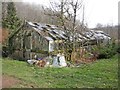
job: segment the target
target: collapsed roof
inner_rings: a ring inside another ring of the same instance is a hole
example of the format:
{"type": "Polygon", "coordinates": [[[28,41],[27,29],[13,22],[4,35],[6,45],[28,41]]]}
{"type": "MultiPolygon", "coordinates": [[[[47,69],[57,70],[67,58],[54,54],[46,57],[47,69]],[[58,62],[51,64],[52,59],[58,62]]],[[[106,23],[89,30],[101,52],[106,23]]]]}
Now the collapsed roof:
{"type": "Polygon", "coordinates": [[[40,34],[45,38],[50,41],[53,40],[65,40],[69,37],[67,37],[65,32],[61,30],[57,29],[59,28],[54,25],[45,24],[37,23],[28,22],[26,23],[30,26],[36,31],[40,34]]]}
{"type": "Polygon", "coordinates": [[[50,41],[59,40],[66,40],[70,39],[71,42],[73,39],[73,37],[77,39],[77,41],[81,41],[79,42],[83,41],[90,40],[110,40],[111,39],[110,36],[102,31],[100,31],[90,30],[83,33],[76,33],[73,35],[69,34],[71,33],[68,34],[69,31],[62,30],[58,27],[54,25],[45,24],[37,23],[28,22],[26,23],[30,26],[45,38],[50,41]]]}
{"type": "Polygon", "coordinates": [[[91,39],[92,40],[110,40],[111,38],[109,35],[102,31],[99,31],[91,30],[87,32],[84,32],[84,36],[85,35],[91,39]]]}

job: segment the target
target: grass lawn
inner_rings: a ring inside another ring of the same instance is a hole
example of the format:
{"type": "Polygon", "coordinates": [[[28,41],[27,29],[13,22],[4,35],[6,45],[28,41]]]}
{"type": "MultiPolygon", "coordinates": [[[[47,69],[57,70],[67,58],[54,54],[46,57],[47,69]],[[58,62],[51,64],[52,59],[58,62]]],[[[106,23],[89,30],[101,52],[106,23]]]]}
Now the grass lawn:
{"type": "Polygon", "coordinates": [[[31,86],[30,85],[34,86],[36,88],[117,88],[118,86],[118,60],[116,55],[115,57],[114,57],[110,59],[99,60],[93,63],[88,64],[84,65],[82,65],[79,67],[69,68],[71,67],[61,68],[40,68],[28,65],[27,63],[22,61],[13,60],[7,59],[9,58],[2,59],[2,69],[3,74],[12,76],[17,78],[23,82],[21,83],[20,83],[12,87],[22,88],[26,88],[31,86]]]}

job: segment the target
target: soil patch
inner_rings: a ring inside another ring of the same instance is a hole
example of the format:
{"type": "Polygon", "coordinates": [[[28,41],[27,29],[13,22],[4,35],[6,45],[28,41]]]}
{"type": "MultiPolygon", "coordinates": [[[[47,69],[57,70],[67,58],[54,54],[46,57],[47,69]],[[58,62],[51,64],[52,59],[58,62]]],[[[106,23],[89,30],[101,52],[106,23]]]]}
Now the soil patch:
{"type": "Polygon", "coordinates": [[[14,77],[6,75],[2,75],[2,88],[10,88],[15,85],[21,82],[20,81],[20,80],[14,77]]]}

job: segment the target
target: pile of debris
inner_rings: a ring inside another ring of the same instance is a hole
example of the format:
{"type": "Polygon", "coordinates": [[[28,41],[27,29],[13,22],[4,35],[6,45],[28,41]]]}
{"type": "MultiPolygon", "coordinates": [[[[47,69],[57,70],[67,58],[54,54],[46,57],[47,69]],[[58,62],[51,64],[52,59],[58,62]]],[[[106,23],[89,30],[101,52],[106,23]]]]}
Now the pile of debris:
{"type": "Polygon", "coordinates": [[[87,50],[84,48],[79,48],[81,49],[76,50],[78,51],[72,52],[71,57],[71,62],[73,63],[68,62],[70,61],[66,62],[64,54],[60,54],[60,53],[56,55],[51,56],[42,58],[37,58],[37,55],[34,56],[34,59],[30,60],[27,60],[28,63],[32,65],[35,65],[41,67],[68,67],[66,66],[70,67],[74,65],[75,66],[85,63],[83,64],[88,63],[89,63],[93,62],[97,60],[98,54],[97,52],[92,52],[92,53],[87,50]]]}
{"type": "Polygon", "coordinates": [[[67,65],[66,60],[65,62],[65,58],[63,54],[57,54],[59,55],[55,55],[51,57],[52,56],[43,58],[37,58],[36,54],[35,57],[35,58],[31,60],[27,60],[27,62],[31,65],[36,65],[40,67],[66,67],[67,65]],[[51,63],[51,61],[52,61],[52,62],[51,63]]]}

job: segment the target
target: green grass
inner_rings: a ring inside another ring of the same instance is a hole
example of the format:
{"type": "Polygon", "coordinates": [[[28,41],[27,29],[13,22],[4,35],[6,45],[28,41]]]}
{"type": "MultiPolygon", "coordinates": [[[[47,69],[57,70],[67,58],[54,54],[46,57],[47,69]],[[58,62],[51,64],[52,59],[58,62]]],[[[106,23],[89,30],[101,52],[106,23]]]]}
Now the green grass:
{"type": "Polygon", "coordinates": [[[7,59],[7,58],[2,60],[2,66],[3,74],[5,74],[13,76],[21,80],[23,82],[17,85],[12,87],[23,87],[21,88],[29,87],[29,85],[32,85],[36,87],[37,88],[117,88],[118,86],[118,61],[116,56],[114,57],[110,59],[99,60],[93,63],[88,64],[84,65],[82,65],[79,67],[69,68],[71,67],[61,68],[40,68],[28,65],[26,62],[19,61],[7,59]]]}

